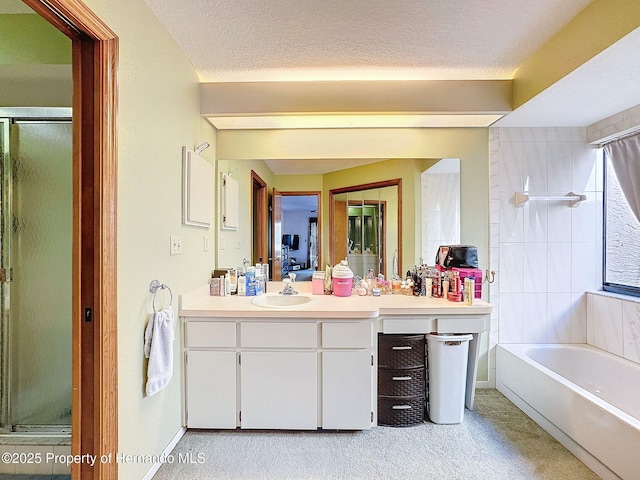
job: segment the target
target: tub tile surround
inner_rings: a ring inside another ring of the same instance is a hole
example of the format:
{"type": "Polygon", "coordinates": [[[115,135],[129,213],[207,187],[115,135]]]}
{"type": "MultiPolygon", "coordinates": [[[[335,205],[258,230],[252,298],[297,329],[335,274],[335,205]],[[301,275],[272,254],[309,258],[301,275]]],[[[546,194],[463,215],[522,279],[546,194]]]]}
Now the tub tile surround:
{"type": "MultiPolygon", "coordinates": [[[[587,128],[492,128],[490,136],[490,203],[493,207],[490,211],[490,269],[497,271],[496,280],[490,287],[490,301],[494,306],[490,339],[490,385],[495,385],[495,343],[585,343],[640,364],[640,299],[600,291],[602,238],[603,160],[595,146],[587,144],[587,128]],[[520,208],[514,207],[513,196],[516,190],[539,195],[555,195],[573,192],[587,195],[587,200],[575,208],[569,208],[568,202],[544,201],[530,201],[520,208]]],[[[590,139],[598,133],[589,133],[590,139]]]]}
{"type": "Polygon", "coordinates": [[[596,347],[634,362],[640,364],[640,299],[631,299],[627,297],[601,292],[587,293],[588,300],[587,315],[587,343],[596,347]]]}
{"type": "Polygon", "coordinates": [[[489,384],[495,386],[495,343],[583,343],[587,341],[587,300],[585,292],[598,289],[601,276],[600,258],[602,227],[601,217],[602,211],[602,159],[596,147],[586,142],[586,128],[578,127],[490,128],[490,269],[497,272],[494,283],[490,287],[489,301],[495,306],[490,337],[489,384]],[[539,195],[566,195],[569,191],[587,195],[587,200],[574,209],[565,201],[530,201],[520,207],[514,206],[514,195],[516,191],[539,195]]]}
{"type": "Polygon", "coordinates": [[[59,459],[59,455],[67,456],[71,454],[71,445],[50,445],[26,444],[24,445],[0,445],[0,453],[24,454],[35,460],[13,463],[9,462],[0,462],[0,474],[31,475],[68,475],[70,472],[70,467],[64,462],[54,460],[59,459]],[[38,456],[41,461],[35,461],[38,456]]]}

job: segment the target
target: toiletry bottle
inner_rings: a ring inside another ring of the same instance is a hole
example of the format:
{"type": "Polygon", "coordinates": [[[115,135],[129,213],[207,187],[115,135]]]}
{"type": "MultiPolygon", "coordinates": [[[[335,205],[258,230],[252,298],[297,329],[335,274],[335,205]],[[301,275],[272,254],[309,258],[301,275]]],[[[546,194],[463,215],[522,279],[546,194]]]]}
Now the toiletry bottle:
{"type": "Polygon", "coordinates": [[[464,284],[464,293],[463,291],[464,299],[464,303],[468,305],[472,305],[474,300],[475,292],[475,281],[474,277],[470,276],[465,279],[464,284]]]}
{"type": "Polygon", "coordinates": [[[238,276],[237,291],[238,295],[241,296],[246,296],[246,277],[243,273],[238,276]]]}
{"type": "Polygon", "coordinates": [[[263,272],[261,264],[257,264],[255,268],[255,295],[261,295],[265,292],[264,291],[263,272]]]}
{"type": "Polygon", "coordinates": [[[256,283],[255,266],[249,266],[245,275],[247,280],[246,281],[247,284],[246,289],[246,296],[256,296],[256,283]]]}
{"type": "Polygon", "coordinates": [[[236,294],[237,292],[237,280],[238,282],[237,274],[237,270],[233,269],[232,268],[229,272],[230,276],[230,286],[231,294],[236,294]]]}
{"type": "Polygon", "coordinates": [[[227,296],[231,295],[231,278],[230,273],[228,270],[224,277],[225,281],[225,296],[227,296]]]}

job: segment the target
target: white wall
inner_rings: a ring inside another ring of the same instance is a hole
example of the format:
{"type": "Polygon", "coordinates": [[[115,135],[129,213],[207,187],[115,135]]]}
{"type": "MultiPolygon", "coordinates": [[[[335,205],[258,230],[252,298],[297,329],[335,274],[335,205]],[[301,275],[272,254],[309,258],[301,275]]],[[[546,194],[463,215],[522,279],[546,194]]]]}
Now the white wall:
{"type": "MultiPolygon", "coordinates": [[[[308,267],[309,257],[308,226],[310,217],[312,217],[312,214],[308,210],[300,211],[291,210],[283,212],[282,233],[289,233],[299,235],[299,250],[290,250],[290,257],[296,258],[298,263],[305,263],[308,267]]],[[[313,216],[318,216],[315,213],[313,216]]]]}
{"type": "MultiPolygon", "coordinates": [[[[182,145],[194,147],[206,140],[213,145],[201,155],[208,160],[215,160],[215,131],[199,116],[199,79],[192,66],[143,0],[86,0],[86,4],[119,36],[119,104],[117,120],[118,144],[118,273],[118,352],[119,452],[134,455],[159,455],[181,427],[180,323],[175,324],[174,375],[167,388],[151,397],[144,396],[146,361],[143,357],[144,328],[152,310],[149,284],[155,278],[172,288],[174,311],[178,306],[178,295],[192,290],[207,282],[213,265],[214,248],[204,252],[203,237],[212,234],[211,230],[181,225],[182,145]],[[182,235],[183,255],[169,256],[169,239],[171,235],[182,235]]],[[[152,468],[150,464],[119,464],[119,478],[140,479],[152,468]]],[[[157,306],[166,305],[167,296],[162,295],[157,306]]]]}
{"type": "Polygon", "coordinates": [[[584,128],[491,128],[490,134],[490,268],[498,273],[490,291],[490,301],[497,307],[493,314],[490,341],[490,378],[495,380],[494,344],[499,343],[583,343],[587,341],[586,292],[600,287],[601,271],[602,205],[602,166],[595,147],[586,143],[586,133],[584,128]],[[513,199],[515,191],[528,192],[533,195],[563,195],[570,191],[587,195],[587,201],[571,209],[567,201],[531,201],[519,208],[514,206],[513,199]]]}
{"type": "Polygon", "coordinates": [[[461,231],[460,220],[460,173],[432,173],[428,170],[421,175],[422,195],[422,256],[425,262],[430,265],[434,264],[436,253],[440,245],[459,244],[461,231]]]}

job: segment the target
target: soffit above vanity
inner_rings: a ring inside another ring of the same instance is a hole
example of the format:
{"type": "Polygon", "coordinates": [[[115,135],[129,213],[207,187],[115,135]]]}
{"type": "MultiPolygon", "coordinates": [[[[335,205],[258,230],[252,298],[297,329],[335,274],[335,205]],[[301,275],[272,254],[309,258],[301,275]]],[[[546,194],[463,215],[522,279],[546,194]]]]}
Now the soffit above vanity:
{"type": "Polygon", "coordinates": [[[314,81],[201,83],[201,112],[217,129],[262,128],[306,128],[445,127],[478,127],[487,126],[511,111],[512,80],[440,80],[386,81],[363,80],[359,81],[314,81]]]}

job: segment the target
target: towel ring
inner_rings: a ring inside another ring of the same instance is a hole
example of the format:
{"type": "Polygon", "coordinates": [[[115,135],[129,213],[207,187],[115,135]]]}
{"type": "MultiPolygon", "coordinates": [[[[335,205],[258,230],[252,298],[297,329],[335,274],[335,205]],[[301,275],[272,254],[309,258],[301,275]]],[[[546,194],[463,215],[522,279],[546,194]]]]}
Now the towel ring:
{"type": "Polygon", "coordinates": [[[169,306],[172,306],[173,296],[171,289],[166,284],[162,284],[157,280],[153,280],[150,285],[149,290],[153,294],[153,298],[152,302],[154,313],[158,313],[155,305],[155,301],[158,290],[162,290],[167,289],[170,294],[170,302],[169,306]]]}

